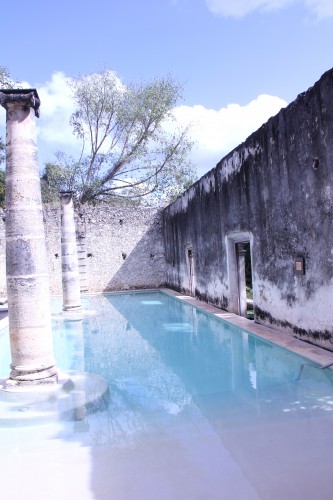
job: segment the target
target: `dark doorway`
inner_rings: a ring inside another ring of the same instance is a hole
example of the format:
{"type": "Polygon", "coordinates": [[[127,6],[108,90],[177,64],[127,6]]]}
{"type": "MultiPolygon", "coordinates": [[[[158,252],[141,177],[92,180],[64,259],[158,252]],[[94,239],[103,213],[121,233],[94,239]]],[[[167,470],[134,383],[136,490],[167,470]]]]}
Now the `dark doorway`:
{"type": "Polygon", "coordinates": [[[253,300],[253,287],[252,268],[251,253],[250,242],[246,242],[245,265],[245,274],[246,286],[247,308],[247,315],[248,319],[254,319],[253,300]]]}
{"type": "Polygon", "coordinates": [[[239,314],[249,319],[253,319],[253,285],[252,274],[251,251],[250,242],[248,241],[236,242],[237,273],[238,275],[238,306],[239,314]]]}
{"type": "Polygon", "coordinates": [[[188,248],[187,252],[187,256],[189,273],[189,284],[190,294],[193,295],[194,295],[194,267],[193,256],[193,252],[192,248],[188,248]]]}

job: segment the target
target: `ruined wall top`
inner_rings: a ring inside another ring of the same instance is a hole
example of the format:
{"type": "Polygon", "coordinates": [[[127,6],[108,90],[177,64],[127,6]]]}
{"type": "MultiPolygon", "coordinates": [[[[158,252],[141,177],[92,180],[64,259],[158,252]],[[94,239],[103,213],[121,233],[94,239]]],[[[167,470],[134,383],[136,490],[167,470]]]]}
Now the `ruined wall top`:
{"type": "MultiPolygon", "coordinates": [[[[198,189],[208,192],[215,187],[217,179],[224,184],[229,182],[232,178],[238,176],[245,162],[255,160],[264,152],[269,149],[269,145],[263,141],[263,137],[269,137],[274,140],[285,124],[299,121],[299,127],[304,129],[314,123],[309,133],[313,134],[315,128],[320,128],[322,119],[329,122],[333,109],[330,105],[330,97],[333,86],[333,67],[321,76],[317,82],[307,90],[301,93],[287,106],[283,108],[249,136],[220,160],[216,165],[193,184],[176,199],[165,208],[165,212],[174,212],[186,210],[189,202],[195,198],[198,189]],[[302,120],[298,117],[302,113],[302,120]]],[[[318,164],[318,151],[313,151],[313,155],[310,159],[314,169],[318,164]]],[[[332,148],[330,140],[328,149],[332,148]]]]}

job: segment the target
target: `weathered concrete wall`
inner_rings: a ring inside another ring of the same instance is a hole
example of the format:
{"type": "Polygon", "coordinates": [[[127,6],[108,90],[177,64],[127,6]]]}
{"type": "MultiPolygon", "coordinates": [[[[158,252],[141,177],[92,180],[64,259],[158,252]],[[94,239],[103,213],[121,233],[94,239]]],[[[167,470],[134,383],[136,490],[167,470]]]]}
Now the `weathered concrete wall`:
{"type": "Polygon", "coordinates": [[[234,276],[233,247],[244,235],[251,243],[255,313],[255,321],[283,328],[300,338],[333,349],[333,90],[333,70],[329,70],[309,91],[299,95],[295,101],[272,118],[242,144],[221,160],[217,166],[202,178],[165,210],[165,228],[167,271],[167,282],[170,287],[186,292],[190,291],[188,248],[192,248],[194,273],[192,280],[193,293],[198,297],[228,310],[234,310],[234,276]],[[305,275],[296,274],[295,258],[305,259],[305,275]]]}
{"type": "MultiPolygon", "coordinates": [[[[147,208],[118,208],[102,206],[103,207],[89,207],[76,213],[76,221],[78,230],[82,231],[85,225],[86,232],[87,274],[89,292],[109,290],[117,290],[160,287],[164,285],[166,280],[162,215],[159,210],[147,208]]],[[[61,276],[61,243],[60,204],[58,208],[49,208],[44,211],[44,218],[49,264],[51,293],[62,293],[61,276]]],[[[5,293],[5,266],[4,223],[5,213],[1,212],[0,217],[0,295],[5,293]]]]}

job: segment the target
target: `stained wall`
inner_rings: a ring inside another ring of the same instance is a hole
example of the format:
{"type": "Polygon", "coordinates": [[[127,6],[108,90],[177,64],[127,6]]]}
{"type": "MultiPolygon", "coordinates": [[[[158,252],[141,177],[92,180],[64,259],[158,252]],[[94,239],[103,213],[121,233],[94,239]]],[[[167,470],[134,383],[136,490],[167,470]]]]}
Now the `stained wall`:
{"type": "Polygon", "coordinates": [[[333,114],[333,70],[330,70],[312,87],[271,119],[219,162],[215,167],[192,186],[164,211],[167,270],[167,284],[174,289],[195,295],[199,298],[233,312],[235,308],[235,284],[233,246],[244,237],[251,242],[255,321],[285,329],[296,337],[333,349],[333,114]],[[190,276],[189,249],[192,253],[193,277],[190,276]],[[303,274],[299,272],[296,261],[304,263],[303,274]]]}
{"type": "MultiPolygon", "coordinates": [[[[153,288],[165,285],[166,277],[164,254],[163,224],[161,211],[154,208],[124,208],[102,206],[81,208],[75,212],[77,231],[86,234],[85,240],[87,271],[87,283],[89,292],[97,292],[111,290],[122,290],[142,288],[153,288]]],[[[44,221],[46,236],[51,292],[55,294],[62,292],[61,277],[61,248],[60,207],[44,209],[44,221]]],[[[1,212],[0,217],[0,295],[5,293],[5,212],[1,212]]]]}

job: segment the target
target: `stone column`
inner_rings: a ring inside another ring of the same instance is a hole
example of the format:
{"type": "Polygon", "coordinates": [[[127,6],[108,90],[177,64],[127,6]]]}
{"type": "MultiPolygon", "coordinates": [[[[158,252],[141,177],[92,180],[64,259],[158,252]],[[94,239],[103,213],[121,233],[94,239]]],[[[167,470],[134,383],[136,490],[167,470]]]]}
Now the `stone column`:
{"type": "Polygon", "coordinates": [[[83,293],[88,291],[87,267],[86,248],[86,241],[85,232],[83,231],[77,234],[77,245],[78,261],[80,281],[80,291],[83,293]]]}
{"type": "Polygon", "coordinates": [[[73,192],[69,191],[60,193],[61,209],[61,243],[62,265],[63,308],[63,311],[68,312],[73,312],[77,313],[82,311],[81,303],[80,284],[80,279],[78,261],[74,215],[73,196],[73,192]]]}
{"type": "Polygon", "coordinates": [[[6,122],[6,261],[8,312],[11,356],[11,367],[10,378],[5,382],[3,389],[8,390],[12,388],[57,383],[57,372],[53,355],[48,270],[42,208],[39,171],[37,159],[36,131],[35,116],[39,116],[39,99],[36,89],[20,90],[4,90],[0,92],[0,103],[7,111],[6,122]]]}
{"type": "Polygon", "coordinates": [[[78,217],[76,238],[77,244],[78,257],[78,261],[80,280],[80,287],[81,293],[88,292],[88,278],[87,265],[86,242],[86,212],[84,206],[78,206],[78,217]]]}

